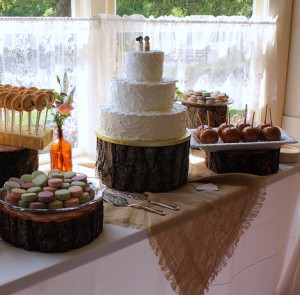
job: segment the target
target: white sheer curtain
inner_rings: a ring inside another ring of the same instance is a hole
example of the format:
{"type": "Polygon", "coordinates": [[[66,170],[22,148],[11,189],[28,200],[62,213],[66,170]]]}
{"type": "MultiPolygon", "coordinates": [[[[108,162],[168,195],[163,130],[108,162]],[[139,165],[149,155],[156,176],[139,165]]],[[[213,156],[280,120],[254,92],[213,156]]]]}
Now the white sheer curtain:
{"type": "Polygon", "coordinates": [[[71,84],[76,85],[76,110],[66,127],[71,137],[75,138],[78,132],[78,145],[76,139],[74,144],[89,154],[95,154],[96,141],[95,130],[98,123],[99,105],[108,101],[110,93],[110,78],[123,74],[123,57],[125,51],[134,49],[136,45],[135,38],[140,35],[150,35],[151,48],[165,51],[164,76],[178,80],[177,86],[182,91],[192,88],[225,91],[235,100],[231,107],[241,109],[247,103],[251,109],[257,109],[276,98],[277,73],[276,18],[265,19],[248,19],[244,17],[234,17],[192,16],[184,18],[168,17],[148,18],[138,15],[120,17],[109,15],[101,15],[91,19],[49,18],[0,18],[0,78],[2,83],[58,89],[55,75],[62,75],[66,71],[70,74],[71,84]]]}
{"type": "MultiPolygon", "coordinates": [[[[90,26],[90,19],[52,18],[6,18],[0,17],[0,79],[1,83],[5,84],[9,83],[15,86],[35,86],[39,88],[46,88],[60,90],[55,76],[58,75],[62,78],[66,71],[69,77],[70,87],[76,86],[75,109],[72,113],[72,118],[67,120],[64,129],[66,135],[73,143],[75,147],[79,146],[77,136],[82,129],[78,127],[83,124],[79,122],[84,118],[78,115],[83,100],[85,100],[85,91],[87,84],[86,79],[87,75],[85,71],[88,63],[87,53],[87,48],[90,26]]],[[[50,125],[52,116],[48,116],[50,125]]]]}

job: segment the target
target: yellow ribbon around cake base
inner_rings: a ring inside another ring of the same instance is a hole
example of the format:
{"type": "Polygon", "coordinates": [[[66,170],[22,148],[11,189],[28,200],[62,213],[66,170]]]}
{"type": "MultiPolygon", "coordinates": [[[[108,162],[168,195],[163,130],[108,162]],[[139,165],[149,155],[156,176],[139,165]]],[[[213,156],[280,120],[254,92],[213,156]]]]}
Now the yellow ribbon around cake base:
{"type": "Polygon", "coordinates": [[[127,140],[118,138],[114,138],[107,135],[102,132],[101,133],[98,127],[96,130],[96,135],[98,138],[111,143],[122,145],[132,146],[149,147],[153,147],[168,146],[180,144],[190,140],[191,132],[189,129],[187,129],[185,135],[179,138],[170,139],[166,140],[127,140]]]}

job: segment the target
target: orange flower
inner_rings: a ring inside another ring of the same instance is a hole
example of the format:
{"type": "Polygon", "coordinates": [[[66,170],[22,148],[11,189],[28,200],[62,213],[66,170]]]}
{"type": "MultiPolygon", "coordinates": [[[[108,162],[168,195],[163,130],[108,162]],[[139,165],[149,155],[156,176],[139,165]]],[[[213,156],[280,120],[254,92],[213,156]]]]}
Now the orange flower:
{"type": "Polygon", "coordinates": [[[73,107],[70,103],[65,103],[61,104],[58,108],[58,112],[62,115],[64,116],[69,115],[74,108],[73,107]]]}

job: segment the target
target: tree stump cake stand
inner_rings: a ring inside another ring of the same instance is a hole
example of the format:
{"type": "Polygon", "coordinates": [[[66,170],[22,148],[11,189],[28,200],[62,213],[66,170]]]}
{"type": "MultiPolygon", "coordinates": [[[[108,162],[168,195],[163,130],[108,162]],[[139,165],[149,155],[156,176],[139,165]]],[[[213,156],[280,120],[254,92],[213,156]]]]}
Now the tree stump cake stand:
{"type": "Polygon", "coordinates": [[[30,174],[34,171],[38,169],[38,151],[33,149],[12,146],[6,145],[0,145],[0,187],[2,187],[7,180],[11,177],[19,177],[24,174],[30,174]]]}
{"type": "Polygon", "coordinates": [[[194,129],[200,126],[199,117],[199,115],[202,121],[206,126],[208,123],[207,116],[207,112],[211,113],[210,114],[210,126],[213,127],[218,127],[218,126],[226,121],[227,107],[227,105],[207,105],[195,104],[184,102],[181,104],[187,107],[187,128],[194,129]]]}
{"type": "Polygon", "coordinates": [[[280,148],[275,149],[255,150],[231,150],[211,152],[205,151],[205,163],[208,168],[213,171],[217,173],[246,173],[258,175],[267,175],[277,173],[279,169],[279,164],[280,148]]]}
{"type": "Polygon", "coordinates": [[[49,213],[37,213],[23,212],[12,208],[8,205],[0,204],[0,235],[3,240],[17,247],[32,251],[37,251],[49,253],[54,252],[64,252],[81,247],[91,242],[99,236],[103,228],[103,201],[101,198],[99,201],[79,209],[67,212],[49,213]]]}
{"type": "Polygon", "coordinates": [[[182,186],[186,183],[188,174],[189,160],[190,134],[189,130],[183,138],[165,141],[127,141],[111,138],[102,134],[96,129],[97,141],[96,173],[103,183],[109,187],[125,191],[136,192],[143,192],[147,191],[154,192],[163,192],[172,190],[182,186]]]}

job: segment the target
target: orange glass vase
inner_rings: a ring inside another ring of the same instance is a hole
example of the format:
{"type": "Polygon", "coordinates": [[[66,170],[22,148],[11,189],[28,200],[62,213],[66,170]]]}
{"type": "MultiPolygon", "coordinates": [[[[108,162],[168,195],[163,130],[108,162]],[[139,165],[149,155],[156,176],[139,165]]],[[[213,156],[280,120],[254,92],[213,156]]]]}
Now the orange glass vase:
{"type": "Polygon", "coordinates": [[[65,172],[72,171],[72,146],[70,142],[64,139],[63,132],[60,128],[58,131],[57,138],[51,143],[50,147],[51,169],[57,169],[61,172],[65,172]]]}

